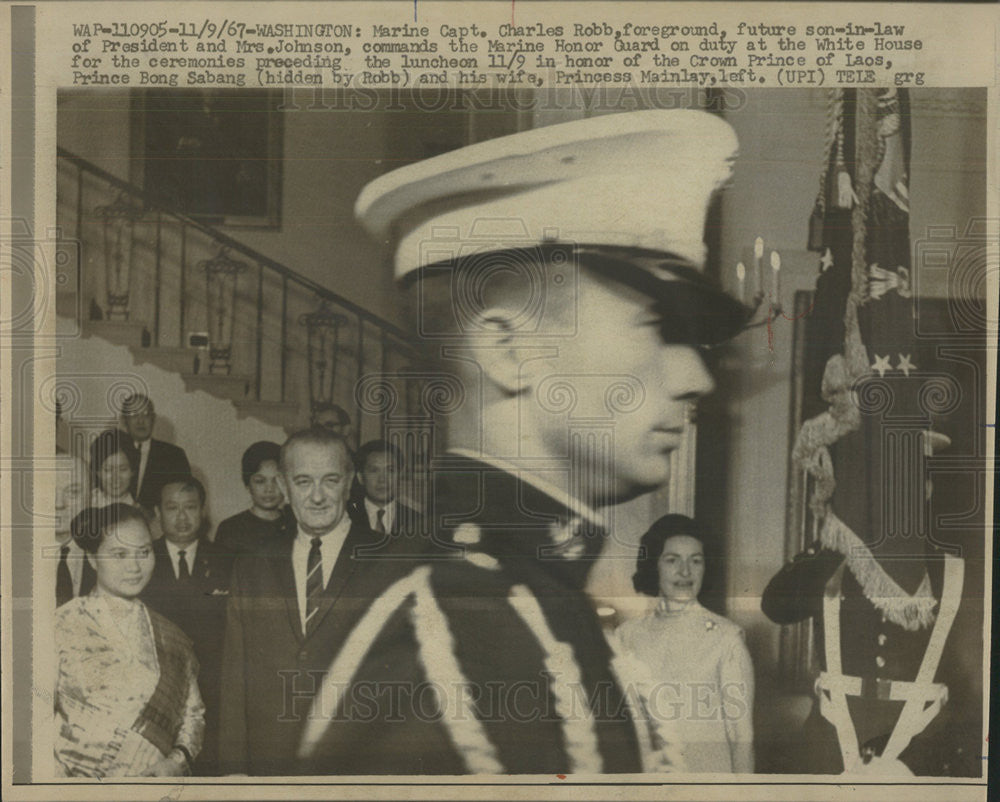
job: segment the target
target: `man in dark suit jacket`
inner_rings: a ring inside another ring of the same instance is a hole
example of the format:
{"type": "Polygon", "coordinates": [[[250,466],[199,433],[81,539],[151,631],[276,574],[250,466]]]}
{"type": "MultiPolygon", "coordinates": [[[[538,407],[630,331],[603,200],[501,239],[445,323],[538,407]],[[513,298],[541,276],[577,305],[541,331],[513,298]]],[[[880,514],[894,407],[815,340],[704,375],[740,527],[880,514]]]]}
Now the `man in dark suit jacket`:
{"type": "Polygon", "coordinates": [[[88,471],[85,463],[77,456],[63,453],[56,456],[55,493],[55,543],[42,550],[46,565],[54,566],[56,601],[57,607],[78,596],[87,595],[96,585],[96,573],[82,549],[74,540],[71,533],[71,524],[76,515],[87,506],[88,495],[88,471]]]}
{"type": "MultiPolygon", "coordinates": [[[[357,476],[352,500],[349,506],[349,515],[359,525],[368,528],[380,536],[377,542],[381,547],[401,534],[413,540],[409,548],[410,553],[414,553],[414,547],[421,549],[420,537],[423,533],[423,521],[419,512],[398,499],[399,479],[404,467],[404,459],[400,450],[394,445],[383,440],[372,440],[361,446],[353,458],[357,476]]],[[[397,551],[408,548],[403,546],[393,549],[397,551]]]]}
{"type": "Polygon", "coordinates": [[[191,469],[187,456],[183,448],[164,441],[153,439],[152,435],[156,417],[153,403],[146,395],[136,393],[129,396],[122,404],[121,423],[125,430],[132,438],[140,457],[138,470],[135,476],[132,493],[138,504],[151,511],[158,503],[158,490],[166,477],[191,474],[191,469]]]}
{"type": "Polygon", "coordinates": [[[302,773],[295,759],[298,738],[316,686],[354,624],[384,587],[409,566],[408,560],[368,562],[355,556],[359,548],[377,539],[367,528],[353,524],[345,509],[354,473],[346,443],[330,431],[315,428],[293,434],[281,449],[280,481],[294,516],[283,532],[261,551],[238,557],[233,569],[227,611],[222,683],[220,760],[223,772],[270,775],[302,773]]]}
{"type": "Polygon", "coordinates": [[[199,774],[214,774],[217,770],[217,752],[222,641],[226,596],[228,592],[228,563],[225,556],[205,537],[206,519],[204,514],[205,492],[203,485],[191,476],[165,477],[155,509],[164,537],[154,542],[155,565],[151,580],[143,592],[143,600],[152,608],[172,621],[191,638],[200,666],[198,683],[206,709],[206,731],[202,751],[195,760],[194,771],[199,774]]]}

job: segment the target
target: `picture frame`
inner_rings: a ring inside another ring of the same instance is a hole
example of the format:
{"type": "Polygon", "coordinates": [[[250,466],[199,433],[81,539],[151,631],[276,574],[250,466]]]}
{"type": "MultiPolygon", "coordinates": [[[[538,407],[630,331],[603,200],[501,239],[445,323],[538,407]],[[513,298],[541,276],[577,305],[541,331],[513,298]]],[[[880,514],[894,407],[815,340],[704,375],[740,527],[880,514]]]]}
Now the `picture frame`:
{"type": "Polygon", "coordinates": [[[283,133],[280,91],[213,89],[134,90],[131,96],[130,181],[145,191],[149,202],[212,226],[281,229],[281,189],[283,133]]]}

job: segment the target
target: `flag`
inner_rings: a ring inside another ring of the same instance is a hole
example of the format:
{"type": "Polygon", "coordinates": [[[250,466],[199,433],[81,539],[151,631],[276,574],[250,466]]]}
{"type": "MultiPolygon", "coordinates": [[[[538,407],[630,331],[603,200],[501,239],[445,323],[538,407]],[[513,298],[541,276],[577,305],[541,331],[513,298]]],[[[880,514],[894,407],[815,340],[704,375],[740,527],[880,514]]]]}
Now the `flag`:
{"type": "MultiPolygon", "coordinates": [[[[949,515],[974,531],[984,512],[976,507],[975,479],[962,489],[944,470],[944,481],[932,483],[936,461],[958,445],[959,464],[970,465],[979,454],[976,447],[984,409],[985,333],[977,349],[948,344],[956,331],[948,299],[917,299],[914,289],[909,212],[911,117],[907,90],[887,89],[832,90],[827,129],[827,162],[810,225],[809,246],[820,254],[814,302],[805,327],[802,419],[792,452],[794,465],[807,475],[807,540],[842,554],[868,600],[891,622],[910,632],[930,632],[940,605],[925,589],[930,565],[948,553],[965,558],[966,592],[935,676],[948,687],[952,703],[933,725],[947,734],[918,758],[920,728],[900,725],[914,741],[908,759],[919,773],[974,775],[981,769],[975,764],[982,700],[981,678],[967,667],[980,664],[982,605],[968,604],[982,589],[982,546],[938,524],[949,515]]],[[[898,710],[851,696],[851,724],[861,749],[893,732],[898,710]]],[[[846,654],[849,641],[865,635],[846,628],[841,634],[846,654]]]]}
{"type": "Polygon", "coordinates": [[[834,535],[829,526],[832,515],[869,546],[883,545],[892,538],[905,538],[923,553],[913,536],[927,536],[925,489],[912,486],[923,474],[925,456],[945,441],[934,430],[934,414],[916,383],[923,356],[915,333],[909,231],[910,112],[906,90],[833,90],[828,130],[828,163],[811,223],[810,247],[821,253],[814,302],[806,329],[803,418],[793,455],[812,480],[810,507],[817,534],[834,535]]]}

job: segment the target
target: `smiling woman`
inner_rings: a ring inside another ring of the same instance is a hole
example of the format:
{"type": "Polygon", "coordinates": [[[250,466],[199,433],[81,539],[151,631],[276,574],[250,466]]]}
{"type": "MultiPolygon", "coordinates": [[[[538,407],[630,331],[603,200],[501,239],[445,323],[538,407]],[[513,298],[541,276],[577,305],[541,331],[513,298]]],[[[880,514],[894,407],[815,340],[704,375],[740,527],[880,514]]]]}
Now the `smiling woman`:
{"type": "Polygon", "coordinates": [[[103,432],[91,443],[90,456],[90,463],[92,475],[92,485],[91,506],[101,507],[114,503],[133,504],[131,489],[139,464],[139,456],[132,442],[124,432],[112,429],[103,432]]]}
{"type": "Polygon", "coordinates": [[[753,668],[740,627],[701,606],[698,599],[705,573],[704,540],[695,521],[681,515],[667,515],[657,521],[642,538],[633,585],[638,592],[660,598],[655,612],[643,618],[626,622],[615,632],[623,667],[643,698],[647,726],[673,754],[683,771],[753,773],[754,767],[752,714],[754,687],[753,668]]]}
{"type": "Polygon", "coordinates": [[[204,708],[196,681],[197,665],[190,641],[180,630],[136,599],[151,578],[154,562],[150,534],[142,511],[130,505],[116,504],[84,510],[72,520],[72,535],[96,571],[96,587],[89,595],[78,597],[60,607],[56,613],[57,683],[54,699],[56,769],[63,777],[177,776],[189,772],[190,764],[201,748],[204,726],[204,708]]]}
{"type": "Polygon", "coordinates": [[[249,494],[251,503],[249,508],[221,522],[216,531],[215,542],[224,552],[234,558],[239,554],[256,552],[277,537],[288,520],[285,498],[280,486],[278,463],[280,456],[280,445],[270,441],[257,441],[245,450],[241,460],[243,483],[249,494]]]}

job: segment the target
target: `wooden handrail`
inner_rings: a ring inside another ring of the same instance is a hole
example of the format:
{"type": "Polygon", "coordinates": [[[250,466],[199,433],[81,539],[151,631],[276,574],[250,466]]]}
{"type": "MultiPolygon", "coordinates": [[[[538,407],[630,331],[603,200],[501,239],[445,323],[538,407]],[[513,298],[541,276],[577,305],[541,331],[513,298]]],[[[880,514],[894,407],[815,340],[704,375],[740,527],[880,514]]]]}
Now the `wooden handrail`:
{"type": "Polygon", "coordinates": [[[188,216],[166,207],[148,192],[110,173],[89,161],[57,145],[57,155],[84,171],[90,173],[120,190],[142,199],[146,206],[174,218],[180,222],[202,233],[224,246],[231,249],[279,274],[284,278],[309,290],[353,314],[361,320],[372,324],[391,335],[408,346],[408,336],[404,331],[392,323],[262,253],[214,228],[188,216]]]}

